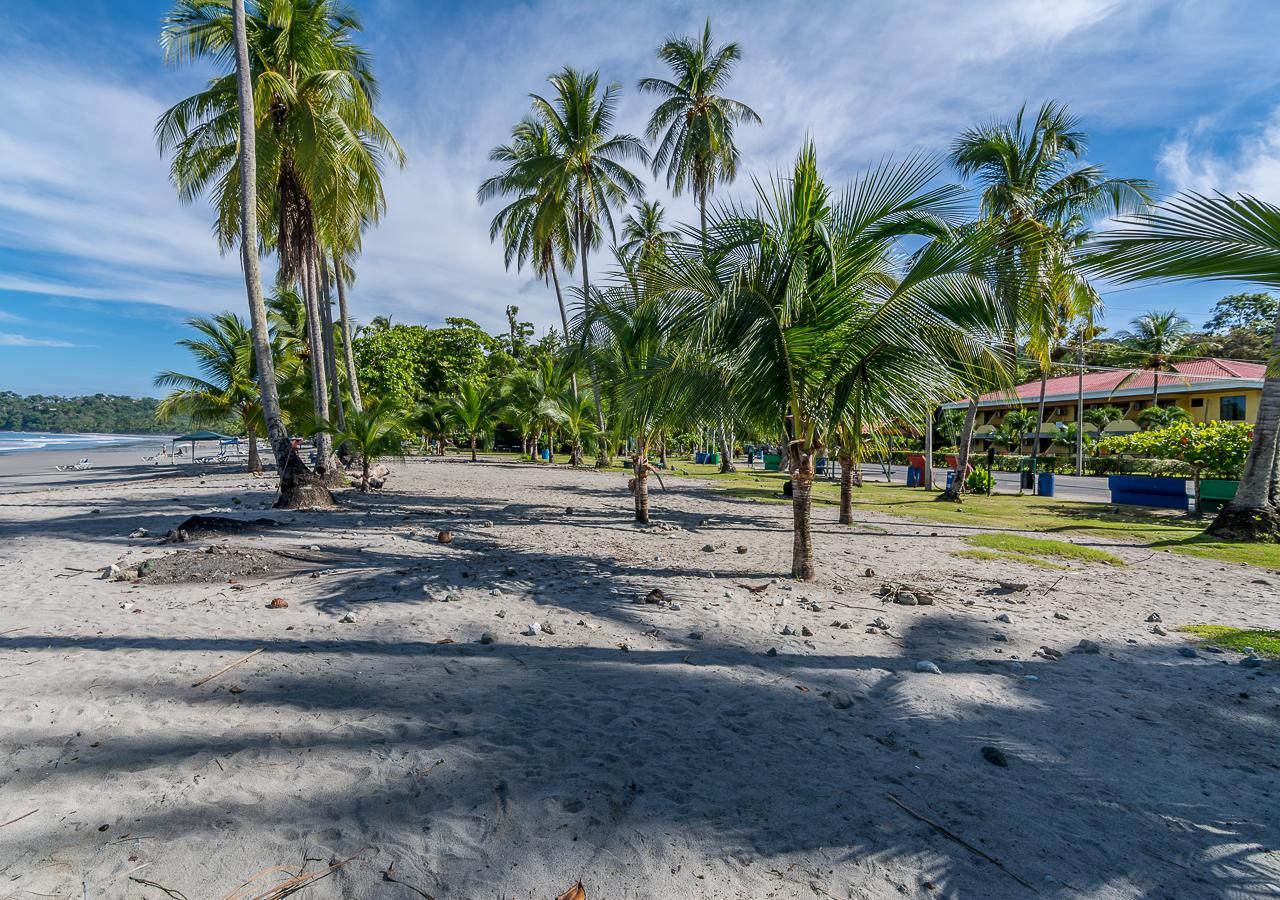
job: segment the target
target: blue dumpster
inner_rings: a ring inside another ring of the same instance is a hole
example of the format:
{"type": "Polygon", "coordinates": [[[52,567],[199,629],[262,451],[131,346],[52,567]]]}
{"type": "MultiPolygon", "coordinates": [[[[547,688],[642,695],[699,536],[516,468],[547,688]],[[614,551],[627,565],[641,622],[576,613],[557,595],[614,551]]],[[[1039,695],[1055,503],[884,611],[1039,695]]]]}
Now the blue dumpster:
{"type": "Polygon", "coordinates": [[[698,464],[706,464],[708,455],[708,453],[704,451],[698,451],[695,456],[695,462],[698,464]]]}
{"type": "Polygon", "coordinates": [[[1037,476],[1037,492],[1039,496],[1048,497],[1053,497],[1055,492],[1055,477],[1054,473],[1048,472],[1040,472],[1037,476]]]}
{"type": "Polygon", "coordinates": [[[917,467],[913,466],[909,466],[907,470],[906,481],[907,487],[914,487],[919,484],[922,476],[921,470],[917,467]]]}

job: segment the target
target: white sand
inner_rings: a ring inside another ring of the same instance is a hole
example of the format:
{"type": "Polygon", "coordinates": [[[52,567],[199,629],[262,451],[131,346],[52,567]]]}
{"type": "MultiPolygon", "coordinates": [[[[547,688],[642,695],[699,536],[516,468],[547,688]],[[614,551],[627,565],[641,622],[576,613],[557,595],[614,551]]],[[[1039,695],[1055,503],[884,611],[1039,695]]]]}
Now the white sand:
{"type": "Polygon", "coordinates": [[[1178,624],[1203,621],[1277,628],[1277,575],[1145,549],[1115,547],[1128,567],[1078,566],[1064,573],[950,557],[963,529],[886,520],[844,530],[826,507],[816,512],[820,582],[744,590],[789,570],[789,508],[729,499],[702,481],[672,479],[652,496],[655,516],[681,530],[634,528],[623,475],[448,460],[399,464],[388,491],[328,513],[265,513],[271,483],[239,474],[114,481],[110,477],[0,497],[0,816],[0,839],[0,897],[164,898],[145,878],[196,899],[224,897],[264,867],[316,870],[355,857],[301,898],[552,898],[579,878],[594,898],[1026,897],[1020,876],[1046,897],[1245,897],[1280,891],[1280,681],[1275,664],[1244,669],[1237,654],[1179,656],[1178,624]],[[194,510],[279,518],[283,528],[224,540],[229,547],[278,548],[314,560],[277,579],[177,586],[111,583],[74,571],[204,548],[126,537],[139,526],[161,534],[194,510]],[[950,600],[931,607],[884,606],[874,592],[888,578],[927,582],[950,600]],[[1003,863],[1007,872],[905,813],[889,794],[1003,863]],[[1100,655],[1031,656],[1042,643],[1067,651],[1083,638],[1102,644],[1100,655]],[[679,610],[631,603],[656,586],[682,604],[679,610]],[[192,682],[260,647],[266,651],[198,689],[192,682]],[[1005,596],[988,594],[997,577],[1029,581],[1030,590],[1005,596]],[[1002,748],[1007,769],[983,760],[983,744],[1002,748]],[[1155,610],[1171,635],[1155,636],[1143,619],[1155,610]],[[532,621],[553,626],[554,635],[520,636],[532,621]],[[864,630],[879,615],[897,637],[864,630]],[[452,546],[435,543],[439,527],[455,530],[452,546]],[[915,671],[928,658],[942,674],[915,671]]]}

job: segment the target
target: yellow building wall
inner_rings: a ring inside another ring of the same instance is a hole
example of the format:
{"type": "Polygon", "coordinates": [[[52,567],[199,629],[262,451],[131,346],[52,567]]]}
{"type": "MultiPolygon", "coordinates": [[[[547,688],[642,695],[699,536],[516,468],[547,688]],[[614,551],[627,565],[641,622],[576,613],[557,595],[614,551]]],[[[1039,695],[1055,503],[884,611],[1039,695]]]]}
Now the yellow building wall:
{"type": "MultiPolygon", "coordinates": [[[[1220,416],[1220,401],[1222,397],[1245,396],[1245,421],[1256,424],[1262,390],[1253,388],[1219,390],[1210,392],[1164,395],[1161,399],[1173,399],[1176,405],[1186,410],[1191,417],[1191,422],[1200,423],[1219,420],[1220,416]],[[1203,401],[1199,407],[1191,404],[1196,398],[1203,401]]],[[[1099,405],[1117,406],[1124,410],[1126,418],[1136,421],[1139,413],[1151,405],[1152,395],[1141,397],[1121,397],[1109,402],[1091,398],[1085,401],[1086,410],[1099,405]]],[[[1046,424],[1075,422],[1076,401],[1046,402],[1046,424]]],[[[1000,407],[980,408],[978,425],[988,424],[998,428],[1005,413],[1017,406],[1011,403],[1000,407]]],[[[1024,407],[1034,411],[1036,404],[1034,400],[1024,407]]]]}

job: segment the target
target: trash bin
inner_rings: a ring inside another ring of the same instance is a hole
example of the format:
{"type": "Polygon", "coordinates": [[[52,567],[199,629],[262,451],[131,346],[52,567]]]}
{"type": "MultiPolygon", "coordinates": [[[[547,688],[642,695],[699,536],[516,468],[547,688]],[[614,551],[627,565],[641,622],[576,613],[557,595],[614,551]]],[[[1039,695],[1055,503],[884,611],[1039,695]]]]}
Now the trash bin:
{"type": "Polygon", "coordinates": [[[1034,489],[1035,485],[1035,473],[1027,469],[1020,470],[1020,488],[1025,491],[1034,489]]]}
{"type": "Polygon", "coordinates": [[[720,454],[717,452],[713,452],[706,454],[705,463],[712,465],[719,465],[720,461],[720,454]]]}
{"type": "Polygon", "coordinates": [[[946,489],[949,493],[952,489],[954,484],[956,473],[954,469],[947,471],[946,489]]]}
{"type": "Polygon", "coordinates": [[[915,487],[920,483],[922,474],[919,468],[910,465],[907,470],[906,479],[906,483],[907,487],[915,487]]]}
{"type": "Polygon", "coordinates": [[[1037,477],[1037,492],[1039,496],[1048,497],[1053,497],[1055,490],[1055,475],[1051,472],[1040,472],[1037,477]]]}
{"type": "Polygon", "coordinates": [[[540,456],[542,460],[546,461],[550,461],[550,448],[545,448],[540,451],[540,456]]]}
{"type": "Polygon", "coordinates": [[[698,464],[704,464],[707,462],[707,458],[708,454],[704,451],[698,451],[695,455],[695,462],[698,464]]]}

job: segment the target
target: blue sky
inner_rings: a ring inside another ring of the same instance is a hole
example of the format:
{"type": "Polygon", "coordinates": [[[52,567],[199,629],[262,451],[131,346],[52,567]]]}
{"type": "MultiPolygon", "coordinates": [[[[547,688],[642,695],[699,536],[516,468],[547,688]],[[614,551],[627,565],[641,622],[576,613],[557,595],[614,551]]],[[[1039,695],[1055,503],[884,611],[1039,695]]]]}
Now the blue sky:
{"type": "MultiPolygon", "coordinates": [[[[556,321],[553,296],[527,275],[504,271],[500,251],[487,242],[488,211],[475,205],[475,186],[490,171],[485,156],[507,133],[547,74],[565,64],[596,69],[624,86],[619,126],[640,134],[652,102],[634,91],[637,77],[661,73],[652,50],[671,31],[693,31],[710,14],[717,38],[739,40],[745,53],[731,93],[760,112],[765,125],[741,132],[746,171],[764,176],[789,162],[807,133],[814,136],[827,178],[837,184],[884,155],[919,150],[943,152],[956,132],[978,121],[1010,116],[1022,102],[1061,98],[1081,117],[1092,138],[1090,158],[1118,175],[1154,178],[1165,194],[1184,188],[1244,191],[1280,201],[1280,71],[1274,64],[1274,36],[1280,32],[1280,4],[1266,0],[1163,2],[1152,0],[1003,0],[916,2],[569,3],[429,3],[406,0],[356,0],[385,93],[381,113],[410,155],[406,170],[388,175],[389,214],[366,241],[352,302],[357,319],[388,313],[401,322],[439,323],[448,315],[467,315],[496,331],[510,302],[542,329],[556,321]]],[[[117,392],[146,395],[155,371],[187,364],[174,342],[189,315],[245,307],[236,258],[218,255],[206,206],[179,204],[151,135],[161,110],[200,86],[208,71],[164,67],[156,39],[167,3],[154,0],[7,0],[0,9],[0,389],[53,393],[117,392]]],[[[1106,295],[1110,328],[1152,308],[1175,308],[1198,324],[1229,285],[1129,288],[1106,295]]],[[[691,218],[692,206],[683,198],[669,203],[674,215],[691,218]]],[[[742,178],[726,193],[745,193],[750,183],[742,178]]],[[[664,185],[653,183],[651,194],[669,201],[664,185]]]]}

